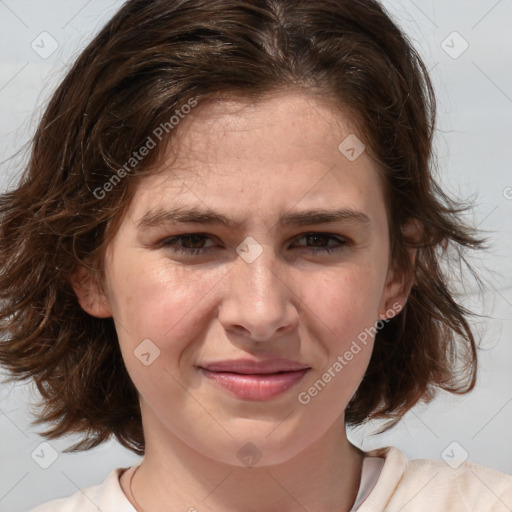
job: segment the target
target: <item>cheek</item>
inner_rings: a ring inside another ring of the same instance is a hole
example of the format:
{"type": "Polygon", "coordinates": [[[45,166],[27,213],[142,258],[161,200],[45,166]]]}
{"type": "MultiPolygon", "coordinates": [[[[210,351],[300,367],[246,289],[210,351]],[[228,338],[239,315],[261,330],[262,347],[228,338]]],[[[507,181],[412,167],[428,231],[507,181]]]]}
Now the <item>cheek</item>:
{"type": "Polygon", "coordinates": [[[209,293],[215,288],[216,283],[220,282],[226,271],[203,272],[199,275],[174,265],[172,269],[166,261],[146,261],[141,257],[127,261],[119,260],[117,268],[133,269],[115,274],[112,284],[115,291],[112,302],[114,318],[119,327],[118,332],[122,348],[133,350],[143,339],[151,339],[161,350],[179,352],[193,339],[198,337],[204,327],[201,322],[209,293]]]}
{"type": "Polygon", "coordinates": [[[190,272],[158,262],[145,262],[140,258],[136,266],[133,261],[125,262],[139,270],[117,274],[120,278],[113,282],[115,293],[113,312],[122,355],[127,371],[137,390],[154,411],[160,411],[161,405],[169,402],[178,403],[183,399],[183,389],[180,383],[187,380],[181,373],[186,354],[203,338],[206,329],[208,298],[224,274],[217,272],[201,272],[200,280],[190,272]]]}
{"type": "Polygon", "coordinates": [[[317,370],[298,392],[297,399],[301,407],[320,424],[329,426],[344,411],[364,376],[371,357],[373,346],[373,333],[370,328],[376,323],[378,299],[376,273],[358,267],[346,272],[338,269],[320,279],[310,282],[308,286],[308,305],[314,314],[315,321],[310,322],[318,327],[318,331],[311,334],[314,339],[323,346],[325,354],[317,370]]]}
{"type": "Polygon", "coordinates": [[[381,297],[382,281],[375,267],[365,264],[335,269],[323,273],[321,278],[308,279],[305,288],[305,301],[310,309],[320,320],[330,338],[342,343],[358,335],[364,328],[374,324],[378,318],[378,310],[381,297]]]}

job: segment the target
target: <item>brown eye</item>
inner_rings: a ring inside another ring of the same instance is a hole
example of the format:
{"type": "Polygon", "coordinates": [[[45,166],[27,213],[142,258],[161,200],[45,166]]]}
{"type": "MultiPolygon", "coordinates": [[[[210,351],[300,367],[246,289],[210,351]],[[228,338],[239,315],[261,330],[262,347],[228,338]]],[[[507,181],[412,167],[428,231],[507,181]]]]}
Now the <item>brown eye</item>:
{"type": "Polygon", "coordinates": [[[342,238],[326,233],[308,233],[301,236],[298,240],[306,239],[306,247],[312,249],[312,253],[329,253],[343,249],[348,242],[342,238]],[[336,245],[332,246],[327,245],[333,241],[336,245]]]}
{"type": "Polygon", "coordinates": [[[209,237],[203,234],[194,233],[192,234],[185,234],[169,238],[162,242],[161,246],[168,248],[174,252],[182,253],[192,255],[202,254],[212,248],[210,247],[204,247],[204,244],[209,237]]]}

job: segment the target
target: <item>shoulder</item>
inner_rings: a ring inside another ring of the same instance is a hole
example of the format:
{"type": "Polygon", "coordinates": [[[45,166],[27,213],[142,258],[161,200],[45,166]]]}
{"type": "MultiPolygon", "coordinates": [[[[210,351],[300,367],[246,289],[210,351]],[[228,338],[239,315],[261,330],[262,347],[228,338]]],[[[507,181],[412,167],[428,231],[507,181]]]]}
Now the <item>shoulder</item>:
{"type": "Polygon", "coordinates": [[[117,468],[110,472],[104,481],[100,484],[85,488],[78,491],[69,497],[56,499],[42,504],[27,512],[98,512],[99,509],[103,512],[136,512],[135,510],[122,491],[119,481],[119,476],[125,468],[117,468]]]}
{"type": "Polygon", "coordinates": [[[394,511],[409,512],[430,512],[435,509],[445,512],[463,512],[467,511],[490,512],[510,512],[512,508],[512,476],[484,466],[469,462],[450,465],[441,460],[425,459],[410,460],[396,447],[386,447],[366,452],[366,456],[383,457],[385,461],[378,479],[371,493],[358,510],[358,512],[394,511]]]}

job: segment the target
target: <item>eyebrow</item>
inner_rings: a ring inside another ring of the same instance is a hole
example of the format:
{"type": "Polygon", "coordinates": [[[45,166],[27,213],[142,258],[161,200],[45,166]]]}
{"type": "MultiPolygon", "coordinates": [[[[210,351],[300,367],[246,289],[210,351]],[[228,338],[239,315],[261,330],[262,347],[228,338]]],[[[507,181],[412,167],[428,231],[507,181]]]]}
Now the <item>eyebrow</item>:
{"type": "MultiPolygon", "coordinates": [[[[155,227],[168,224],[185,223],[190,223],[210,225],[221,225],[232,230],[238,229],[242,226],[243,222],[232,219],[218,212],[208,209],[203,210],[195,207],[189,208],[178,207],[168,210],[159,209],[155,211],[147,211],[137,223],[138,229],[155,227]]],[[[365,225],[370,225],[371,223],[369,216],[362,212],[347,208],[341,209],[315,209],[298,212],[290,212],[286,213],[279,218],[278,225],[281,227],[293,226],[297,227],[309,225],[339,222],[353,222],[365,225]]]]}

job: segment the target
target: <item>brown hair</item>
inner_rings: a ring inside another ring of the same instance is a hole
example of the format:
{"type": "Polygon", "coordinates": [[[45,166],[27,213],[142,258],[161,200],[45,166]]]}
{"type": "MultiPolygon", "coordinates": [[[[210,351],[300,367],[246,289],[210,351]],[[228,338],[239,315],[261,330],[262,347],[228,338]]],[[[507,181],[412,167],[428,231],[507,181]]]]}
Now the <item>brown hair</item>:
{"type": "Polygon", "coordinates": [[[442,267],[451,248],[460,263],[465,248],[483,247],[483,242],[458,218],[462,209],[438,187],[432,173],[432,141],[435,123],[435,98],[425,65],[402,32],[376,0],[133,0],[129,0],[83,51],[50,100],[33,140],[29,162],[17,187],[0,196],[0,322],[1,328],[0,361],[11,373],[10,379],[35,379],[44,407],[35,423],[49,422],[53,427],[41,434],[53,438],[71,433],[83,433],[83,440],[66,451],[90,449],[114,435],[121,444],[137,453],[144,453],[144,439],[137,393],[122,360],[113,320],[91,317],[80,308],[69,278],[83,264],[102,274],[104,252],[132,199],[139,177],[153,171],[166,145],[178,132],[169,128],[169,120],[193,100],[199,104],[232,95],[255,99],[287,87],[324,98],[352,113],[371,157],[377,161],[385,177],[390,229],[391,257],[395,266],[414,279],[407,305],[378,332],[369,366],[362,382],[346,410],[346,423],[356,426],[369,418],[389,418],[393,426],[418,400],[431,400],[435,387],[462,394],[475,387],[477,355],[475,341],[467,319],[470,312],[456,302],[442,267]],[[125,167],[136,149],[143,147],[157,126],[167,126],[161,145],[135,165],[125,167]],[[408,219],[415,219],[423,226],[420,240],[407,240],[401,228],[408,219]],[[405,249],[417,247],[416,261],[410,262],[405,249]]]}

